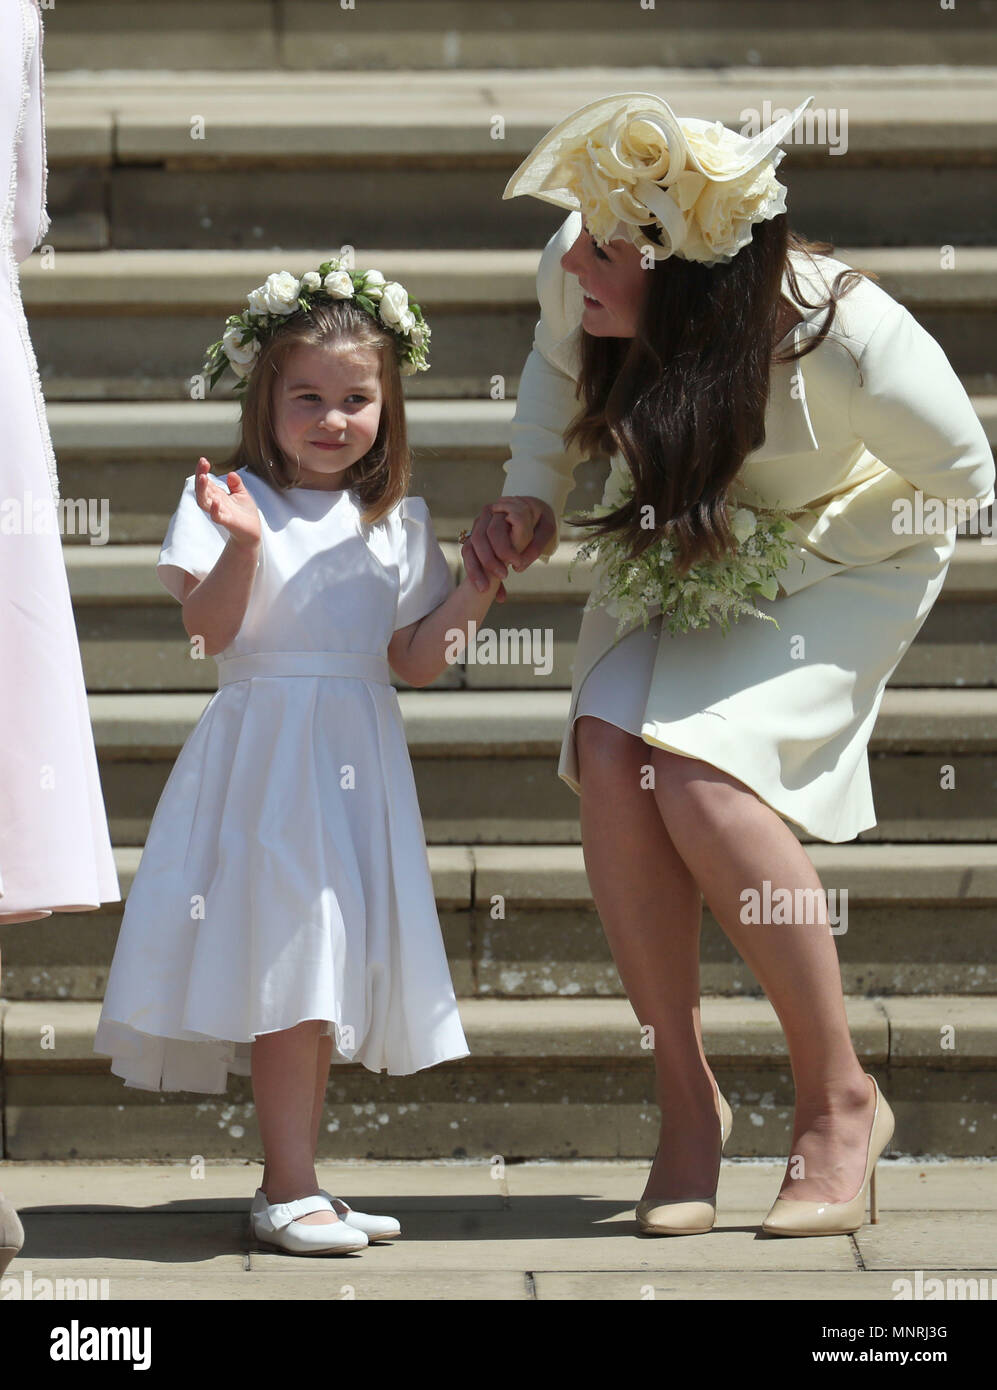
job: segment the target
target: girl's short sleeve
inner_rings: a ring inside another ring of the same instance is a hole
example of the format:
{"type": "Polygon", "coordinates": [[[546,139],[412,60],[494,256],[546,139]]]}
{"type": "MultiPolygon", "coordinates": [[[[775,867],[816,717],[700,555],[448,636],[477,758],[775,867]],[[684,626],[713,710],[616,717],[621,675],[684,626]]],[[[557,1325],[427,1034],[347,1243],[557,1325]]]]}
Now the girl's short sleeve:
{"type": "MultiPolygon", "coordinates": [[[[183,602],[184,572],[200,580],[210,573],[225,548],[228,538],[228,530],[213,521],[197,502],[194,484],[196,475],[186,478],[179,504],[169,523],[157,564],[157,576],[169,592],[183,602]]],[[[212,480],[228,491],[224,477],[212,480]]]]}
{"type": "Polygon", "coordinates": [[[400,583],[394,626],[395,631],[419,620],[440,605],[454,590],[455,582],[450,566],[437,540],[426,502],[421,497],[405,497],[399,505],[400,535],[400,551],[397,557],[400,583]]]}

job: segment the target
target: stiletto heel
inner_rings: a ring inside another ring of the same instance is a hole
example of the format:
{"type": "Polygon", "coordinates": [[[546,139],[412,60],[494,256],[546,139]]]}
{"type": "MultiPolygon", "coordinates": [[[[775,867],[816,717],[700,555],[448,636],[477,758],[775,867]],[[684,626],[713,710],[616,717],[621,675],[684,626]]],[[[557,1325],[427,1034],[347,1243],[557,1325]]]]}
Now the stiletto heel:
{"type": "MultiPolygon", "coordinates": [[[[636,1207],[636,1218],[640,1235],[678,1235],[703,1234],[711,1230],[715,1222],[717,1188],[711,1197],[693,1200],[676,1200],[642,1199],[636,1207]]],[[[722,1165],[723,1150],[732,1128],[732,1113],[714,1078],[717,1093],[721,1135],[720,1157],[722,1165]]]]}
{"type": "Polygon", "coordinates": [[[867,1151],[865,1174],[861,1185],[855,1196],[847,1202],[835,1203],[800,1201],[778,1197],[760,1228],[768,1234],[790,1236],[806,1236],[854,1233],[863,1225],[868,1191],[871,1223],[878,1223],[878,1208],[875,1181],[877,1163],[893,1137],[896,1117],[881,1093],[874,1077],[866,1073],[875,1088],[876,1103],[867,1151]]]}

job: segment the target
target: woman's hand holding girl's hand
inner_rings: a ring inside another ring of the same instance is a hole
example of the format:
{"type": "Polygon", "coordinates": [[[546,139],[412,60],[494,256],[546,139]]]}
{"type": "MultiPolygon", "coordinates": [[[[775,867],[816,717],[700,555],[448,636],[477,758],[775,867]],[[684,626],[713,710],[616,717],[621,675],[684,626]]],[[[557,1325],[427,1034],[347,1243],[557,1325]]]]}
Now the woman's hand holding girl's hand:
{"type": "MultiPolygon", "coordinates": [[[[504,579],[510,565],[519,572],[533,563],[557,529],[550,505],[535,497],[504,496],[484,507],[462,549],[462,559],[467,576],[479,591],[485,592],[496,579],[504,579]]],[[[507,594],[501,583],[495,596],[499,602],[504,602],[507,594]]]]}
{"type": "Polygon", "coordinates": [[[261,526],[259,512],[254,500],[237,472],[227,473],[228,493],[210,476],[210,462],[202,456],[196,466],[195,491],[198,504],[213,520],[227,529],[234,544],[239,547],[251,548],[261,544],[261,526]]]}

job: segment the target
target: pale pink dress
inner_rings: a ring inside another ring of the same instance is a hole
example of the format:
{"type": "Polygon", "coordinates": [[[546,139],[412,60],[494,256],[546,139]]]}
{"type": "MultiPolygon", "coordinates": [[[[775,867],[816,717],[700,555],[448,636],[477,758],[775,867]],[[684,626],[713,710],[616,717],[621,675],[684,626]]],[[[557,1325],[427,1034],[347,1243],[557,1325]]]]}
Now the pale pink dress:
{"type": "Polygon", "coordinates": [[[0,675],[0,926],[48,917],[55,911],[84,911],[121,898],[110,844],[58,520],[58,481],[36,361],[22,307],[18,268],[48,232],[41,17],[32,0],[0,0],[0,190],[4,199],[0,236],[0,675]]]}

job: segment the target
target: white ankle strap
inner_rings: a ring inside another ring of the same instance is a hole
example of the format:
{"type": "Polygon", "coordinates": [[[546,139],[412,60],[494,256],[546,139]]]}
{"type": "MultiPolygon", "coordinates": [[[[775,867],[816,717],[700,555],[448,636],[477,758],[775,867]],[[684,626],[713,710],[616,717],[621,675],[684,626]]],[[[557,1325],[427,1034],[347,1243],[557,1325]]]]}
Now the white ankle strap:
{"type": "Polygon", "coordinates": [[[267,1216],[274,1229],[281,1229],[300,1217],[322,1210],[332,1210],[332,1204],[327,1198],[316,1194],[286,1203],[268,1206],[267,1216]]]}

